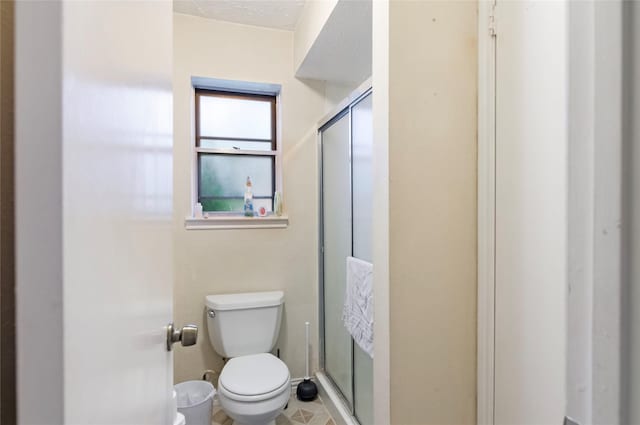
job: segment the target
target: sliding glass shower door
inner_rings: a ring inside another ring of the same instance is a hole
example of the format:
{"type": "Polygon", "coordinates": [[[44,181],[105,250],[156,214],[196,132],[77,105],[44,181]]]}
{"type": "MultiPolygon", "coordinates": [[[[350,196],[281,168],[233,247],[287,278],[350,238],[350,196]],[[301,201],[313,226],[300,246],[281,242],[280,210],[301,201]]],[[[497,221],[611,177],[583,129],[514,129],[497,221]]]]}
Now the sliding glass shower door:
{"type": "Polygon", "coordinates": [[[324,240],[323,246],[324,260],[324,369],[341,392],[349,405],[353,405],[352,371],[353,367],[352,341],[342,322],[342,312],[345,296],[346,275],[345,270],[345,258],[351,255],[352,247],[351,182],[350,145],[349,139],[350,129],[350,114],[344,114],[328,126],[322,133],[323,218],[324,240]]]}
{"type": "MultiPolygon", "coordinates": [[[[352,197],[353,225],[352,233],[353,241],[353,256],[372,263],[372,234],[373,184],[373,166],[372,162],[373,134],[372,109],[372,95],[370,94],[353,106],[351,111],[352,139],[352,181],[353,193],[352,197]]],[[[355,414],[362,425],[373,425],[373,359],[358,346],[354,344],[353,370],[354,374],[354,392],[355,414]]]]}
{"type": "Polygon", "coordinates": [[[329,121],[320,131],[322,151],[322,226],[321,242],[323,251],[322,278],[324,348],[323,369],[345,399],[345,403],[362,425],[373,424],[372,389],[372,359],[355,344],[343,325],[342,316],[346,285],[346,257],[351,256],[371,262],[372,198],[372,138],[371,93],[362,96],[329,121]]]}

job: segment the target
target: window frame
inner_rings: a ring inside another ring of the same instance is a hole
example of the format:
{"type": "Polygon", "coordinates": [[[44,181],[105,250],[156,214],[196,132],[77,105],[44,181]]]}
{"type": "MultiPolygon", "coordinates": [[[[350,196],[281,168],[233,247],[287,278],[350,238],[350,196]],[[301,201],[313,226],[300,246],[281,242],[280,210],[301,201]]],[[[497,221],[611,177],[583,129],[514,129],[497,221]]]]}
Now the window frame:
{"type": "MultiPolygon", "coordinates": [[[[259,196],[255,199],[271,199],[272,203],[271,215],[273,214],[276,191],[281,193],[281,159],[279,115],[280,93],[256,93],[232,90],[223,90],[210,88],[194,87],[193,103],[194,107],[194,137],[191,144],[193,152],[193,191],[194,205],[202,199],[200,180],[200,157],[209,154],[228,156],[232,155],[239,156],[264,157],[271,157],[273,162],[272,169],[272,196],[259,196]],[[259,139],[205,136],[200,135],[200,100],[202,96],[217,97],[223,97],[247,100],[255,99],[270,102],[271,106],[271,139],[259,139]],[[271,150],[251,150],[241,149],[207,148],[201,147],[201,140],[230,140],[264,142],[271,142],[271,150]]],[[[231,216],[235,217],[244,215],[241,211],[205,211],[210,218],[231,216]]],[[[226,197],[215,197],[215,199],[223,199],[226,197]]],[[[233,199],[241,199],[234,196],[233,199]]]]}

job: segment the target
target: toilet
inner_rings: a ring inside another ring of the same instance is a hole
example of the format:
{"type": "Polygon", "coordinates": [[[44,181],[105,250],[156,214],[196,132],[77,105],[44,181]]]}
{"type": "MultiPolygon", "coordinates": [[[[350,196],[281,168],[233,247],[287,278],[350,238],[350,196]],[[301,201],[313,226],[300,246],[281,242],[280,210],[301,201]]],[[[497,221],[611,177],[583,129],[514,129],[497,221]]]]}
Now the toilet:
{"type": "Polygon", "coordinates": [[[281,360],[269,353],[275,345],[279,333],[285,294],[281,291],[267,292],[209,295],[205,299],[209,339],[215,351],[224,358],[228,359],[220,374],[217,391],[221,406],[228,416],[234,420],[234,425],[271,425],[287,404],[291,393],[290,373],[287,366],[281,360]]]}

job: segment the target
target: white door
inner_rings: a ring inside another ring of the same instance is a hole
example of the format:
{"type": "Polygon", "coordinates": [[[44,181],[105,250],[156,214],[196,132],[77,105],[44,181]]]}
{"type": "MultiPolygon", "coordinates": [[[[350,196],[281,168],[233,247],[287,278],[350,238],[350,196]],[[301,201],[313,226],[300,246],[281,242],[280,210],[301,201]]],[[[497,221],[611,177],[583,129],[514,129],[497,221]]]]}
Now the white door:
{"type": "Polygon", "coordinates": [[[114,424],[171,424],[172,354],[166,350],[166,325],[172,321],[172,27],[172,3],[168,1],[142,2],[66,1],[58,2],[18,2],[16,23],[17,49],[17,208],[18,278],[17,282],[19,415],[19,423],[114,424]]]}
{"type": "Polygon", "coordinates": [[[567,274],[567,110],[567,2],[551,2],[498,0],[497,4],[496,79],[496,136],[495,331],[495,424],[561,424],[565,413],[566,310],[567,274]]]}

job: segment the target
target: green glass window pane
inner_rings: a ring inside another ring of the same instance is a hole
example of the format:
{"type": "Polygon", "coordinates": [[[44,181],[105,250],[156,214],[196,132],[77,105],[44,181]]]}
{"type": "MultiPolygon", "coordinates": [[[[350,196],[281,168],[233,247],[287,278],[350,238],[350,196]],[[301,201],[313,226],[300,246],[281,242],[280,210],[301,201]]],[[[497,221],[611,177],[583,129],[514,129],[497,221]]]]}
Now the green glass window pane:
{"type": "Polygon", "coordinates": [[[242,211],[243,207],[243,199],[204,199],[200,201],[203,206],[203,211],[217,211],[222,212],[226,211],[233,212],[238,211],[242,211]]]}
{"type": "Polygon", "coordinates": [[[199,153],[199,200],[202,204],[204,211],[242,211],[246,180],[247,176],[251,176],[252,186],[252,192],[254,196],[254,210],[263,205],[270,211],[272,210],[274,163],[274,157],[267,156],[231,155],[199,153]]]}

